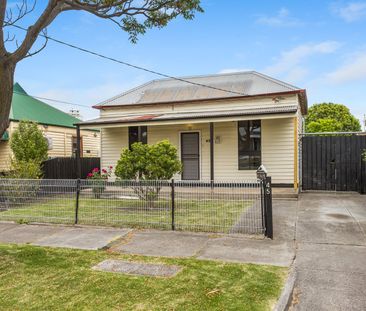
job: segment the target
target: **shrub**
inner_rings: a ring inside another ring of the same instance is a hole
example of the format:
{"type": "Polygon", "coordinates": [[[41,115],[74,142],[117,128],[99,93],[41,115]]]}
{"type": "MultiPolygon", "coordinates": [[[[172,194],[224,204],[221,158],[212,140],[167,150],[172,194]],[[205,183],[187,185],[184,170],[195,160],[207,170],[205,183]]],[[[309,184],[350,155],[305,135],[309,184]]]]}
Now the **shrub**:
{"type": "Polygon", "coordinates": [[[43,135],[42,131],[40,130],[35,122],[25,121],[21,121],[18,127],[12,135],[10,142],[11,149],[13,153],[14,159],[17,161],[34,161],[40,163],[44,161],[48,158],[48,146],[47,141],[43,135]]]}
{"type": "Polygon", "coordinates": [[[6,176],[7,178],[28,179],[38,179],[42,176],[42,172],[40,164],[38,161],[31,160],[27,161],[18,161],[12,160],[12,169],[6,176]]]}
{"type": "Polygon", "coordinates": [[[33,160],[27,161],[12,161],[12,170],[3,177],[13,179],[13,181],[3,184],[2,185],[2,192],[6,194],[6,199],[13,203],[25,200],[33,199],[36,195],[41,186],[40,184],[41,180],[37,180],[42,174],[42,172],[39,163],[33,160]]]}
{"type": "Polygon", "coordinates": [[[87,179],[95,181],[93,183],[93,185],[92,190],[94,194],[94,197],[98,199],[102,196],[101,195],[105,190],[105,182],[111,175],[113,166],[111,166],[107,169],[105,169],[99,170],[99,168],[95,168],[87,175],[87,179]]]}
{"type": "Polygon", "coordinates": [[[115,170],[115,175],[121,180],[135,180],[138,185],[133,187],[134,192],[141,198],[151,203],[158,198],[161,188],[161,183],[157,182],[148,182],[146,181],[169,180],[177,173],[181,172],[182,166],[181,162],[179,160],[177,150],[169,141],[165,140],[151,145],[139,143],[134,143],[131,147],[131,149],[123,149],[115,170]]]}
{"type": "MultiPolygon", "coordinates": [[[[42,177],[41,163],[47,159],[48,147],[47,141],[44,137],[42,132],[38,127],[36,123],[28,121],[21,121],[11,137],[10,144],[13,155],[11,161],[11,169],[9,173],[5,175],[6,178],[17,179],[38,179],[42,177]]],[[[6,185],[7,195],[7,199],[11,202],[17,202],[23,200],[28,200],[36,196],[38,191],[40,188],[40,183],[33,180],[28,181],[15,181],[6,185]]]]}

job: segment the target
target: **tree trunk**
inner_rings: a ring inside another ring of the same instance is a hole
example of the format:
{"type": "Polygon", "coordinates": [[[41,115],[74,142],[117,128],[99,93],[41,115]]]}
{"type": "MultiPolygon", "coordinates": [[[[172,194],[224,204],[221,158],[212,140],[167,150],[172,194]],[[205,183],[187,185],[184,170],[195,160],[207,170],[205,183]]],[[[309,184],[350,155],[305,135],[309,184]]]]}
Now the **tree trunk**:
{"type": "Polygon", "coordinates": [[[0,138],[9,126],[9,116],[11,107],[13,92],[14,75],[15,69],[15,64],[14,64],[8,60],[0,60],[0,138]]]}

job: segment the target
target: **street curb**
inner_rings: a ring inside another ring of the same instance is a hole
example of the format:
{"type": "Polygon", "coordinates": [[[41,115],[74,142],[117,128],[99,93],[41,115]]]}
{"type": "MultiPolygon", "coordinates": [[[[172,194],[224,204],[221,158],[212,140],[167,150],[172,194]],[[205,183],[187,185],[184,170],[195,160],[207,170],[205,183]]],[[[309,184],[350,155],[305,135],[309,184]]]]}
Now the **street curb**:
{"type": "Polygon", "coordinates": [[[295,269],[294,264],[293,264],[288,277],[285,285],[283,289],[280,297],[277,303],[273,309],[272,311],[285,311],[289,310],[290,304],[291,306],[293,291],[294,291],[295,283],[297,276],[297,272],[295,269]]]}

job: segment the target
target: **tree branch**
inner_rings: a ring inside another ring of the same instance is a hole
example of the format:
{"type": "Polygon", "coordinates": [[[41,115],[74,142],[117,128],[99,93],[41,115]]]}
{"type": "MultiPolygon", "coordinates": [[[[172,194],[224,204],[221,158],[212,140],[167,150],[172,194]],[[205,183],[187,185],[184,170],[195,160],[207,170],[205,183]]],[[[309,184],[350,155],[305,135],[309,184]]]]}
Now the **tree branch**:
{"type": "Polygon", "coordinates": [[[45,38],[45,40],[42,46],[38,49],[32,52],[28,52],[24,58],[32,57],[33,56],[39,53],[44,49],[46,48],[48,41],[49,40],[47,34],[47,30],[46,28],[42,30],[42,32],[43,36],[41,37],[45,38]]]}
{"type": "Polygon", "coordinates": [[[64,1],[60,0],[49,0],[49,2],[42,14],[36,22],[36,23],[28,28],[25,38],[21,44],[17,49],[11,56],[16,63],[25,57],[26,57],[30,49],[33,45],[37,39],[40,32],[50,24],[55,18],[59,13],[63,11],[64,1]]]}
{"type": "Polygon", "coordinates": [[[7,52],[5,48],[4,35],[3,29],[4,19],[5,21],[6,7],[7,1],[5,0],[0,0],[0,28],[1,26],[0,33],[0,57],[4,57],[7,52]]]}
{"type": "Polygon", "coordinates": [[[4,28],[15,24],[20,20],[24,18],[27,15],[34,11],[34,10],[36,6],[37,0],[34,0],[32,7],[29,10],[28,5],[28,1],[26,0],[22,0],[22,4],[21,5],[17,4],[16,5],[18,12],[16,17],[14,17],[13,12],[11,8],[6,11],[5,20],[4,18],[3,26],[4,28]]]}

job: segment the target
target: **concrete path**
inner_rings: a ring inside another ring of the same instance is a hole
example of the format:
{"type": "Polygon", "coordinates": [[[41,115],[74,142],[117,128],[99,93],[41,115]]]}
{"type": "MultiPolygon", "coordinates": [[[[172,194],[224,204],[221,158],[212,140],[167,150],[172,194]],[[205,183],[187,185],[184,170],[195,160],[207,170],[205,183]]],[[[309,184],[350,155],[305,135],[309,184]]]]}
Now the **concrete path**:
{"type": "Polygon", "coordinates": [[[124,229],[102,228],[96,228],[74,227],[51,225],[23,225],[11,223],[0,223],[0,243],[6,243],[29,244],[45,246],[84,249],[93,250],[100,249],[119,238],[121,238],[131,230],[124,229]]]}
{"type": "Polygon", "coordinates": [[[49,225],[24,225],[4,223],[0,223],[0,243],[29,243],[35,245],[58,247],[65,247],[85,249],[98,249],[106,247],[110,242],[114,241],[111,247],[113,251],[128,254],[137,254],[149,256],[184,257],[193,257],[201,259],[220,260],[234,262],[265,264],[288,267],[292,264],[295,254],[294,242],[295,226],[297,201],[275,201],[274,205],[275,225],[275,241],[257,237],[249,238],[240,234],[234,235],[196,233],[150,230],[131,230],[87,227],[73,227],[49,225]]]}
{"type": "Polygon", "coordinates": [[[341,194],[308,193],[300,195],[296,236],[297,253],[295,265],[298,277],[295,286],[293,305],[290,310],[366,310],[366,196],[355,194],[341,194]]]}

